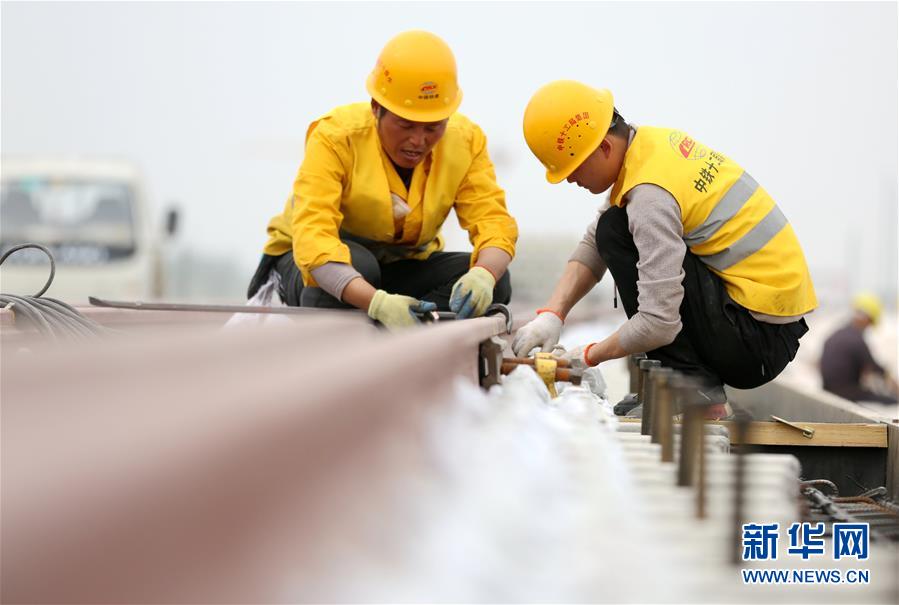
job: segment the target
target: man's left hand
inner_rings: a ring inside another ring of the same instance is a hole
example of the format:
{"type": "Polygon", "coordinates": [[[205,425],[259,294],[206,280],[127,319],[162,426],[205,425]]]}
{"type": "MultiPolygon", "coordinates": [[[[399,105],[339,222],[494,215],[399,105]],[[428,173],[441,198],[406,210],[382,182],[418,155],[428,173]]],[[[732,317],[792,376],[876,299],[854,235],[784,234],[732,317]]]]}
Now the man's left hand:
{"type": "Polygon", "coordinates": [[[585,358],[585,351],[595,343],[587,343],[589,344],[579,346],[567,351],[560,346],[553,350],[553,354],[560,359],[568,361],[573,369],[584,370],[591,366],[587,362],[585,358]]]}
{"type": "Polygon", "coordinates": [[[450,310],[456,313],[458,319],[482,316],[491,303],[493,298],[493,291],[496,284],[496,280],[489,270],[479,266],[474,266],[456,282],[452,290],[449,303],[450,310]]]}

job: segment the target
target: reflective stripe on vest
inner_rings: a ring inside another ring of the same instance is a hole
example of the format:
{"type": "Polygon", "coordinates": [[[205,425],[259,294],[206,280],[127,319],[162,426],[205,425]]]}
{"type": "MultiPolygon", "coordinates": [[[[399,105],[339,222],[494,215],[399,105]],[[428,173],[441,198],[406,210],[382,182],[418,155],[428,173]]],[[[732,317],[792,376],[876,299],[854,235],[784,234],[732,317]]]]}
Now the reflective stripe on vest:
{"type": "Polygon", "coordinates": [[[787,225],[787,220],[785,216],[775,204],[763,219],[738,240],[723,250],[717,253],[700,257],[703,262],[717,270],[722,271],[734,265],[760,250],[787,225]]]}
{"type": "Polygon", "coordinates": [[[610,196],[610,204],[620,207],[627,203],[626,195],[638,185],[651,184],[664,189],[673,197],[680,209],[684,243],[706,266],[720,277],[730,297],[738,304],[750,310],[775,316],[786,317],[807,313],[817,305],[811,277],[799,242],[788,221],[769,194],[734,161],[696,141],[681,131],[644,126],[639,128],[631,141],[610,196]]]}
{"type": "Polygon", "coordinates": [[[734,182],[718,202],[704,222],[688,233],[683,238],[686,244],[691,247],[705,242],[711,237],[728,221],[733,218],[758,188],[758,184],[745,170],[738,180],[734,182]]]}

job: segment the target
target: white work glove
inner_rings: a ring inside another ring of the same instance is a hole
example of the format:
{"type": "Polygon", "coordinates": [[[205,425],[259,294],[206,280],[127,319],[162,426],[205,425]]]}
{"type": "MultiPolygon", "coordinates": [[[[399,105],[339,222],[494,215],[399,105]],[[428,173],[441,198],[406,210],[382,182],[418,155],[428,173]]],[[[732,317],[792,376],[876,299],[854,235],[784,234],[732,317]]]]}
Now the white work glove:
{"type": "Polygon", "coordinates": [[[520,357],[528,356],[533,348],[540,347],[542,352],[550,352],[559,340],[563,324],[561,318],[553,312],[546,310],[539,310],[536,318],[518,330],[512,344],[513,353],[520,357]]]}
{"type": "Polygon", "coordinates": [[[572,369],[583,370],[589,367],[584,358],[584,351],[589,344],[576,347],[570,350],[566,350],[562,345],[557,345],[553,348],[552,353],[557,359],[568,361],[572,369]]]}
{"type": "Polygon", "coordinates": [[[559,359],[568,361],[572,369],[582,372],[582,386],[586,386],[589,390],[599,397],[604,397],[606,390],[606,384],[604,379],[598,366],[589,366],[586,361],[585,356],[585,352],[588,347],[596,343],[589,343],[567,351],[560,345],[556,345],[551,353],[559,359]]]}

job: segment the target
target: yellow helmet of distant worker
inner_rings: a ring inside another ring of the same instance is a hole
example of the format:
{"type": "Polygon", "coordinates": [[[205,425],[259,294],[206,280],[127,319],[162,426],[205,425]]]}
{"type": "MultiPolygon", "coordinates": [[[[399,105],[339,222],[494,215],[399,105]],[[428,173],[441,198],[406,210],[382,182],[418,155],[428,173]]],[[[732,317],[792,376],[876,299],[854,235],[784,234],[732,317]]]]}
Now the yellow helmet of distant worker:
{"type": "Polygon", "coordinates": [[[872,323],[876,325],[879,321],[882,313],[882,304],[877,296],[868,292],[863,292],[856,295],[853,299],[853,308],[865,314],[870,318],[872,323]]]}
{"type": "Polygon", "coordinates": [[[546,168],[546,178],[551,183],[558,183],[565,179],[591,154],[596,150],[609,130],[614,112],[614,101],[612,93],[605,89],[595,89],[585,84],[571,80],[558,80],[547,84],[537,90],[531,98],[526,108],[523,121],[524,136],[531,151],[546,168]]]}
{"type": "Polygon", "coordinates": [[[375,101],[391,112],[405,119],[418,122],[436,122],[447,118],[457,110],[462,100],[462,90],[458,87],[456,62],[451,49],[440,37],[426,31],[412,30],[398,34],[384,46],[366,82],[367,91],[375,101]]]}

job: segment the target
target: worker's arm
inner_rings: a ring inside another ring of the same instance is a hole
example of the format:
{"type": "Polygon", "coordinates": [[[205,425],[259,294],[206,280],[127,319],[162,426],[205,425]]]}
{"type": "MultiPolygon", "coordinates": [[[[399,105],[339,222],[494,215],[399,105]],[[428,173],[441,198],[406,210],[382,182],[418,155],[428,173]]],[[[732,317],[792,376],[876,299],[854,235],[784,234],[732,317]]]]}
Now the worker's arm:
{"type": "Polygon", "coordinates": [[[367,310],[376,291],[372,285],[360,276],[350,281],[343,290],[342,295],[342,300],[347,303],[363,310],[367,310]]]}
{"type": "Polygon", "coordinates": [[[351,281],[344,290],[344,301],[357,307],[367,310],[369,316],[391,329],[400,329],[420,323],[419,314],[436,311],[436,304],[429,301],[421,301],[409,296],[388,293],[383,290],[376,289],[364,279],[360,277],[351,281]]]}
{"type": "Polygon", "coordinates": [[[363,310],[368,310],[376,289],[363,279],[352,266],[349,248],[340,240],[339,231],[343,218],[341,203],[347,171],[345,160],[349,153],[339,138],[333,139],[327,135],[327,125],[321,123],[310,131],[307,141],[305,156],[294,183],[292,225],[293,254],[296,264],[308,270],[319,285],[334,297],[363,310]]]}
{"type": "Polygon", "coordinates": [[[568,262],[562,276],[557,283],[551,296],[544,308],[556,313],[563,320],[574,306],[598,283],[598,279],[591,269],[579,261],[572,260],[568,262]]]}
{"type": "Polygon", "coordinates": [[[324,132],[326,125],[320,124],[309,133],[306,145],[304,158],[294,183],[292,198],[291,233],[294,259],[298,267],[310,271],[329,262],[350,264],[351,260],[349,249],[339,238],[339,230],[344,218],[341,209],[344,187],[347,180],[348,168],[344,160],[350,154],[339,139],[335,142],[324,132]]]}
{"type": "Polygon", "coordinates": [[[581,360],[591,366],[634,353],[648,351],[671,343],[682,327],[679,310],[684,294],[682,283],[684,277],[683,262],[686,252],[679,206],[669,193],[654,185],[639,185],[627,194],[628,225],[638,252],[638,311],[612,335],[601,341],[577,348],[572,354],[582,356],[581,360]]]}
{"type": "Polygon", "coordinates": [[[565,318],[573,307],[601,280],[607,269],[606,265],[600,256],[596,245],[595,234],[599,218],[604,210],[608,209],[608,202],[598,212],[596,217],[587,228],[581,240],[570,257],[565,270],[545,308],[559,314],[560,318],[565,318]]]}
{"type": "Polygon", "coordinates": [[[590,346],[586,351],[586,361],[588,366],[595,366],[606,361],[623,357],[629,354],[620,344],[619,335],[620,328],[610,336],[603,340],[590,346]]]}
{"type": "Polygon", "coordinates": [[[488,270],[494,277],[497,281],[505,273],[512,260],[512,256],[503,249],[494,247],[487,247],[482,249],[475,260],[474,265],[482,267],[488,270]]]}
{"type": "Polygon", "coordinates": [[[517,331],[511,347],[517,356],[528,356],[536,347],[545,352],[550,352],[559,340],[564,319],[570,310],[598,281],[596,275],[585,265],[579,261],[572,260],[568,262],[562,276],[559,280],[547,305],[537,311],[537,317],[517,331]]]}
{"type": "MultiPolygon", "coordinates": [[[[683,226],[679,207],[675,199],[664,189],[650,184],[642,184],[627,193],[627,206],[628,226],[638,253],[637,274],[638,309],[617,331],[617,344],[622,355],[650,351],[671,343],[682,328],[680,308],[684,295],[683,281],[685,276],[683,264],[688,248],[683,240],[683,226]]],[[[611,346],[606,353],[611,354],[611,346]]]]}
{"type": "Polygon", "coordinates": [[[559,342],[564,319],[570,311],[598,282],[606,271],[606,266],[599,255],[595,242],[595,232],[599,214],[588,228],[584,236],[572,255],[547,304],[537,311],[537,317],[517,331],[511,347],[517,356],[526,356],[536,348],[548,353],[559,342]]]}
{"type": "Polygon", "coordinates": [[[467,231],[474,249],[471,256],[470,270],[458,279],[453,286],[449,301],[450,310],[457,313],[457,318],[477,317],[483,314],[492,302],[495,285],[505,273],[514,255],[518,233],[517,224],[506,208],[504,191],[497,185],[494,168],[487,151],[486,138],[478,127],[472,124],[469,130],[472,160],[465,175],[456,192],[454,206],[460,226],[467,231]]]}
{"type": "Polygon", "coordinates": [[[488,155],[486,138],[478,126],[472,125],[472,162],[455,195],[454,209],[460,226],[468,232],[470,241],[474,248],[472,255],[471,266],[480,265],[491,271],[498,280],[506,270],[508,263],[494,252],[487,252],[492,248],[507,255],[510,262],[514,256],[518,233],[517,223],[507,210],[504,191],[497,183],[494,167],[488,155]]]}

